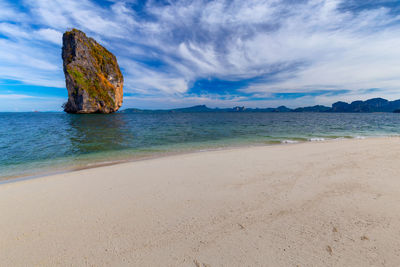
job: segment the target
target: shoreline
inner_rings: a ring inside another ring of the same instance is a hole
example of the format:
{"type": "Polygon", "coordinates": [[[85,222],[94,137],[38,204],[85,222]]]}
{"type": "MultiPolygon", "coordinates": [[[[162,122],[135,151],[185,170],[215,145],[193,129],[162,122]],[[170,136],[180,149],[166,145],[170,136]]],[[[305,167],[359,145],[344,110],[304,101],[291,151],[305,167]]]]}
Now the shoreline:
{"type": "Polygon", "coordinates": [[[52,266],[66,265],[125,266],[257,266],[261,265],[284,266],[343,266],[396,265],[400,260],[400,241],[395,237],[400,230],[400,187],[398,163],[400,159],[400,138],[369,138],[371,139],[313,142],[281,146],[262,146],[184,154],[126,163],[65,173],[1,185],[0,190],[0,251],[0,265],[29,265],[52,266]]]}
{"type": "Polygon", "coordinates": [[[137,158],[129,157],[111,162],[110,161],[102,162],[103,161],[90,163],[89,165],[80,167],[70,166],[63,167],[52,171],[47,171],[42,173],[38,172],[26,175],[21,175],[5,177],[0,177],[0,186],[3,184],[11,183],[50,176],[78,171],[122,164],[167,157],[198,153],[239,149],[243,148],[276,146],[283,145],[295,145],[313,143],[336,142],[351,140],[377,139],[386,138],[398,138],[398,135],[389,135],[387,136],[360,136],[348,137],[328,138],[320,137],[310,138],[304,141],[287,139],[279,142],[246,144],[240,144],[235,146],[217,147],[212,147],[204,149],[198,149],[183,151],[169,151],[142,156],[138,156],[137,158]]]}

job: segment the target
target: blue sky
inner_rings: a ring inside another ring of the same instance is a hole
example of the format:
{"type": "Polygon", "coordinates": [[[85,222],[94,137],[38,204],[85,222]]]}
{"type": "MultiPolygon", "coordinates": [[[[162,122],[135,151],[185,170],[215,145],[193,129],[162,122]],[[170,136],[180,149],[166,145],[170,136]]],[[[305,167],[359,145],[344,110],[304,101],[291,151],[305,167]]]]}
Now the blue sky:
{"type": "Polygon", "coordinates": [[[400,99],[400,2],[396,0],[264,0],[178,0],[174,1],[158,0],[141,1],[137,0],[116,1],[72,0],[0,0],[0,111],[60,110],[67,97],[62,67],[61,52],[62,32],[74,27],[82,30],[106,47],[116,55],[125,79],[123,108],[169,108],[205,104],[212,107],[246,106],[251,107],[273,107],[281,105],[292,107],[319,104],[329,105],[338,100],[350,101],[375,97],[400,99]]]}

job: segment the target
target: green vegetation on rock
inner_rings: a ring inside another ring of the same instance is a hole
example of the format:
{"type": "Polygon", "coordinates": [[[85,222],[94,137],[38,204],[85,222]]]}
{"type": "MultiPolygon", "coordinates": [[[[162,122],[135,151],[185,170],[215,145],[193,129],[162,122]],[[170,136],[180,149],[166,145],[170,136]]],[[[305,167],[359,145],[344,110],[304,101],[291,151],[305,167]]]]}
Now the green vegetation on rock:
{"type": "MultiPolygon", "coordinates": [[[[91,38],[88,38],[83,32],[73,29],[64,34],[63,39],[63,55],[65,75],[71,77],[67,81],[67,86],[69,92],[75,90],[75,92],[71,92],[70,96],[76,96],[80,90],[86,91],[89,98],[84,103],[91,103],[89,108],[97,107],[98,112],[103,112],[103,107],[105,107],[104,113],[111,109],[115,111],[122,105],[122,93],[123,77],[114,55],[91,38]],[[71,79],[72,81],[69,89],[68,83],[71,79]]],[[[74,105],[67,103],[66,110],[74,105]]],[[[69,102],[73,99],[69,96],[69,102]]]]}

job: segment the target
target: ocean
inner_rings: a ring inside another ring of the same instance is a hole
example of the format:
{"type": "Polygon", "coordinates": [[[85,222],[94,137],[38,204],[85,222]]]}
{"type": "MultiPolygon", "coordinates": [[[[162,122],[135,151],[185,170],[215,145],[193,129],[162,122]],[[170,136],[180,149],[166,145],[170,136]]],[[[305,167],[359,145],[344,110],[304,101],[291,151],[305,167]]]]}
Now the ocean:
{"type": "Polygon", "coordinates": [[[62,113],[0,113],[0,181],[23,177],[37,176],[119,162],[135,160],[177,153],[218,149],[241,146],[286,144],[290,143],[316,141],[341,138],[363,138],[379,136],[400,136],[400,114],[384,113],[177,113],[155,114],[130,114],[118,113],[105,115],[99,114],[78,115],[62,113]]]}

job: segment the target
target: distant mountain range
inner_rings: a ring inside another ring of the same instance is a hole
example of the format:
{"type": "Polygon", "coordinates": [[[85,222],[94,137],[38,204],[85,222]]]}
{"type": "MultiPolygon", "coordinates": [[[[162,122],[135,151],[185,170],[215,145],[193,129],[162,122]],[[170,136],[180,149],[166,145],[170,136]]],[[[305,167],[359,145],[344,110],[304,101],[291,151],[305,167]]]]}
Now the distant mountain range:
{"type": "Polygon", "coordinates": [[[315,112],[356,113],[386,112],[391,112],[400,113],[400,100],[391,101],[381,98],[374,98],[364,101],[355,101],[349,104],[341,101],[335,103],[330,107],[319,105],[305,107],[301,107],[293,109],[284,106],[280,106],[276,108],[247,108],[243,106],[242,107],[224,108],[210,108],[205,105],[200,105],[184,108],[160,110],[147,110],[132,108],[119,111],[123,113],[189,113],[198,112],[202,113],[207,112],[279,112],[315,112]]]}

